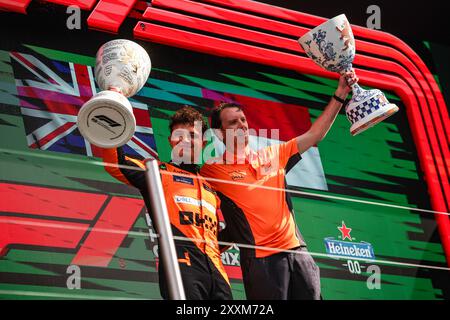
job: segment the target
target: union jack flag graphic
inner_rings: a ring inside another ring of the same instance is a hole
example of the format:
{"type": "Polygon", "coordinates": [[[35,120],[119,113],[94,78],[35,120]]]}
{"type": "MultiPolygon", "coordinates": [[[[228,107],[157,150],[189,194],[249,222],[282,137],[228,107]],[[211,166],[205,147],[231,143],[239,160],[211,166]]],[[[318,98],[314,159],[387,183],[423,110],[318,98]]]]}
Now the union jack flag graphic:
{"type": "MultiPolygon", "coordinates": [[[[92,66],[52,60],[42,55],[14,52],[10,52],[11,57],[25,130],[27,143],[30,148],[52,151],[86,155],[96,157],[101,157],[101,149],[89,143],[80,133],[76,124],[78,112],[82,105],[92,97],[98,90],[95,84],[92,66]]],[[[142,103],[132,102],[133,110],[137,124],[135,135],[124,148],[125,154],[146,158],[158,158],[148,106],[142,103]]]]}

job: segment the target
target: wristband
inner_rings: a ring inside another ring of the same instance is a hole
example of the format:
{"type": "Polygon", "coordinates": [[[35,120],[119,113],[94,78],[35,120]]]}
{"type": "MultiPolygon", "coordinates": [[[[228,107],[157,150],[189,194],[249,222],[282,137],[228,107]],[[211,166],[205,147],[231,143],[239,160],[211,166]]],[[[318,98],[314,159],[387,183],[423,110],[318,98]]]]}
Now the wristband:
{"type": "Polygon", "coordinates": [[[345,103],[345,99],[342,99],[335,94],[334,93],[333,97],[335,100],[343,104],[345,103]]]}

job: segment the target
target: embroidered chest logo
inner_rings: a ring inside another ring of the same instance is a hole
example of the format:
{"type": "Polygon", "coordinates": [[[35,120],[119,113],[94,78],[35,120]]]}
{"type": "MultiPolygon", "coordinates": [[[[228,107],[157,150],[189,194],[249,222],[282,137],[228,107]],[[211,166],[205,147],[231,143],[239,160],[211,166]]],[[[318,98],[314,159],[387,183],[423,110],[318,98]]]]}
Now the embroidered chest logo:
{"type": "Polygon", "coordinates": [[[246,177],[247,173],[245,171],[239,170],[235,170],[228,173],[231,178],[233,181],[242,180],[246,177]]]}

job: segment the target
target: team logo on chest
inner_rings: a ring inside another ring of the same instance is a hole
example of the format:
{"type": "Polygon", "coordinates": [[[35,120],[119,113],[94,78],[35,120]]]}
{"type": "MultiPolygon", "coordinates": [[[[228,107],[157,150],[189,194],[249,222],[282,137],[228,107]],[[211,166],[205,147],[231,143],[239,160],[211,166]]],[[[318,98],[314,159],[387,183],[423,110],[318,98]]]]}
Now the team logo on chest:
{"type": "Polygon", "coordinates": [[[242,180],[246,177],[247,173],[245,171],[239,170],[233,170],[235,171],[228,172],[228,173],[230,177],[233,181],[242,180]]]}

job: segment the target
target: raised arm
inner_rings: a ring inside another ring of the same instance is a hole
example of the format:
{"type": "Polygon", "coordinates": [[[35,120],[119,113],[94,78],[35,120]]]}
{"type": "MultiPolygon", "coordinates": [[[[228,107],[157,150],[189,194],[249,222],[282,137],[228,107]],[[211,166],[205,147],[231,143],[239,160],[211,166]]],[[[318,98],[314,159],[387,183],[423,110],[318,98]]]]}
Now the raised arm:
{"type": "MultiPolygon", "coordinates": [[[[299,153],[301,154],[325,138],[325,137],[335,120],[343,104],[333,97],[320,116],[316,120],[308,131],[296,138],[299,153]]],[[[334,94],[341,100],[345,100],[351,90],[350,86],[359,80],[356,76],[353,69],[340,77],[338,87],[334,94]]]]}
{"type": "Polygon", "coordinates": [[[133,186],[141,190],[146,189],[146,184],[144,171],[138,169],[146,169],[143,161],[126,156],[125,155],[121,147],[120,147],[116,149],[102,149],[103,153],[102,157],[105,163],[105,170],[112,176],[120,181],[133,186]],[[117,165],[123,165],[131,168],[120,167],[117,165]],[[134,167],[137,169],[135,170],[130,167],[134,167]]]}

